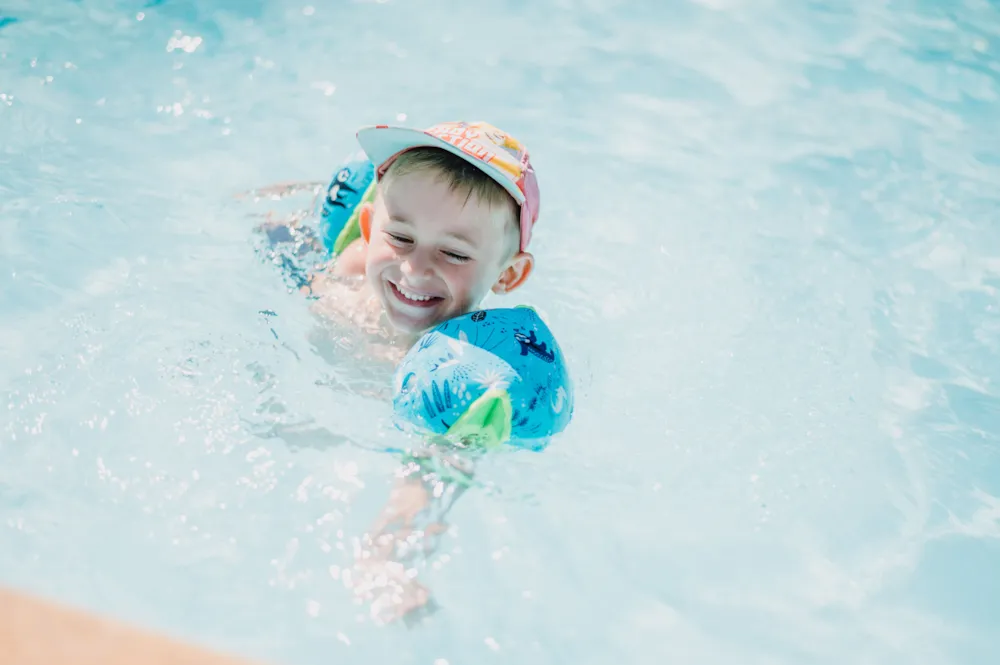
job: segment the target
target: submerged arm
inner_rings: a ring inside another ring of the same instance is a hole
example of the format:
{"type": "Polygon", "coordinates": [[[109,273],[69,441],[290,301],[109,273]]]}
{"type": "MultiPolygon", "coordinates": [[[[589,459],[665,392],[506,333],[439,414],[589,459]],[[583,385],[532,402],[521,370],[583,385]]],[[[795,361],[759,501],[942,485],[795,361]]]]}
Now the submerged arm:
{"type": "Polygon", "coordinates": [[[267,198],[273,200],[279,199],[304,192],[310,192],[316,194],[325,186],[325,182],[316,181],[300,182],[280,182],[242,192],[236,195],[237,199],[251,198],[256,199],[267,198]]]}
{"type": "Polygon", "coordinates": [[[412,612],[428,607],[431,592],[417,579],[417,565],[435,553],[439,536],[447,531],[446,515],[472,481],[473,468],[471,462],[453,453],[449,454],[432,445],[428,449],[412,454],[397,474],[397,479],[387,503],[367,534],[363,537],[360,549],[356,552],[355,579],[350,580],[355,594],[371,603],[371,615],[377,620],[385,622],[410,616],[412,612]]]}

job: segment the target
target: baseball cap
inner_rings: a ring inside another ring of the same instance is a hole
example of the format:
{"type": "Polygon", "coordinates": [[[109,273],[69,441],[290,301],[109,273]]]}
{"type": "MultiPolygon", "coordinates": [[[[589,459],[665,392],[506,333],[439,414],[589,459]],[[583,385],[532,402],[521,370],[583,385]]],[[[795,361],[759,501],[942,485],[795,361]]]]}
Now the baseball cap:
{"type": "Polygon", "coordinates": [[[413,148],[432,147],[444,149],[464,159],[497,181],[514,199],[520,207],[520,250],[526,249],[539,213],[540,195],[536,176],[526,148],[516,138],[485,122],[444,122],[423,130],[396,126],[376,125],[363,127],[357,133],[358,142],[376,168],[377,178],[381,178],[399,155],[413,148]]]}

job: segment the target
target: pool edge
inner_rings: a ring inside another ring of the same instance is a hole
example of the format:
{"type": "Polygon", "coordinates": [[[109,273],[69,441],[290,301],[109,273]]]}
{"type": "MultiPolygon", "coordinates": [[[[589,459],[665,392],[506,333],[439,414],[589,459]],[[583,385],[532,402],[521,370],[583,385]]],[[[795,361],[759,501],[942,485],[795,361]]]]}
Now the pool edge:
{"type": "Polygon", "coordinates": [[[181,663],[188,665],[265,665],[260,661],[251,661],[198,646],[144,629],[12,589],[0,586],[0,663],[7,665],[49,665],[56,663],[67,665],[97,664],[112,665],[141,662],[145,665],[163,665],[181,663]]]}

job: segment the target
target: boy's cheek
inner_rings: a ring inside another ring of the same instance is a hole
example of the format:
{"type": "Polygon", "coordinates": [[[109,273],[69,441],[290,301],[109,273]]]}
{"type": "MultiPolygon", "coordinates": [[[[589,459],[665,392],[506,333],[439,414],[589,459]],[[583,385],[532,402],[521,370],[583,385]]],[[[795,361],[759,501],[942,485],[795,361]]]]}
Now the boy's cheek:
{"type": "Polygon", "coordinates": [[[369,244],[368,255],[368,265],[379,265],[392,258],[394,254],[393,249],[383,240],[374,240],[369,244]]]}
{"type": "Polygon", "coordinates": [[[455,266],[462,269],[454,272],[449,276],[448,281],[452,295],[458,300],[464,303],[474,305],[480,301],[492,287],[492,282],[486,274],[479,270],[471,269],[467,266],[455,266]]]}

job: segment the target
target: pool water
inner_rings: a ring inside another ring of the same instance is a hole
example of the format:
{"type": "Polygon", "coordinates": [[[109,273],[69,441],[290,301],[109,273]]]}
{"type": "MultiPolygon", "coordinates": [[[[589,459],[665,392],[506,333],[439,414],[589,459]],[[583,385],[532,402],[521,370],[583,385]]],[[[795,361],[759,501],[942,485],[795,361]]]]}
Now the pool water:
{"type": "Polygon", "coordinates": [[[408,663],[987,664],[1000,649],[1000,136],[1000,5],[990,0],[833,2],[568,0],[280,2],[276,0],[6,0],[0,8],[0,306],[0,581],[227,651],[278,663],[408,663]],[[247,190],[281,181],[324,181],[355,146],[354,129],[373,122],[425,126],[447,119],[485,119],[529,145],[542,185],[542,213],[533,244],[538,270],[522,290],[489,305],[531,303],[544,313],[568,356],[578,392],[575,421],[545,452],[492,454],[447,516],[451,527],[421,570],[438,609],[418,623],[379,625],[343,583],[356,543],[384,505],[400,459],[386,450],[407,440],[391,423],[386,391],[392,368],[357,335],[318,316],[256,251],[253,228],[267,214],[307,209],[308,195],[277,201],[239,198],[247,190]]]}

